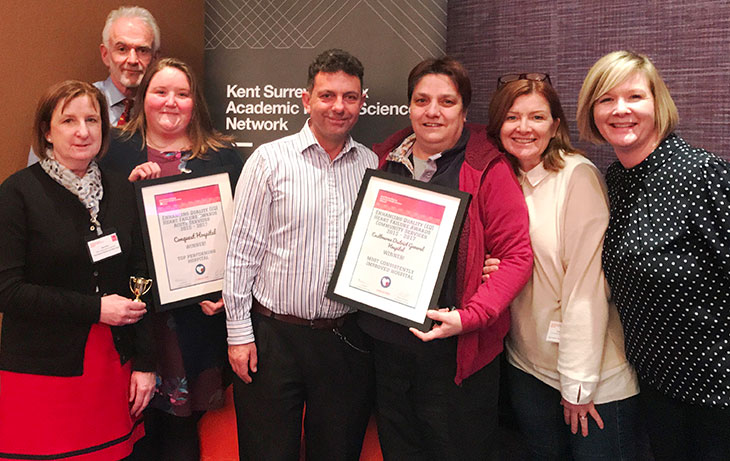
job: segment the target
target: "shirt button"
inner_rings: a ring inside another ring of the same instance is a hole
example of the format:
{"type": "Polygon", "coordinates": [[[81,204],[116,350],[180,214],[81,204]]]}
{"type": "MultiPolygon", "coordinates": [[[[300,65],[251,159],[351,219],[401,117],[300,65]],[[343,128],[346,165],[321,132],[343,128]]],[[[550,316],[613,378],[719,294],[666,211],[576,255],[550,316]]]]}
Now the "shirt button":
{"type": "Polygon", "coordinates": [[[95,277],[99,275],[98,271],[94,271],[93,274],[95,277]]]}
{"type": "Polygon", "coordinates": [[[95,226],[93,225],[91,225],[90,228],[91,231],[94,231],[95,230],[95,226]]]}

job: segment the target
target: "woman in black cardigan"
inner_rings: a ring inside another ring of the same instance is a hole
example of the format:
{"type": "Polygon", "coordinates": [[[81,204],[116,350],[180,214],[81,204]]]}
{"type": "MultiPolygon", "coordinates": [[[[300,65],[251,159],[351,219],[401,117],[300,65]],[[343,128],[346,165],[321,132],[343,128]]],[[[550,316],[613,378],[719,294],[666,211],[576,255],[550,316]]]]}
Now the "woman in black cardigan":
{"type": "Polygon", "coordinates": [[[145,433],[138,416],[150,400],[155,380],[150,337],[143,303],[130,300],[129,276],[144,276],[146,272],[139,234],[140,230],[132,188],[123,179],[97,167],[96,161],[104,152],[110,138],[106,101],[100,91],[85,82],[65,81],[50,88],[42,98],[36,111],[34,149],[42,161],[11,176],[0,187],[0,312],[4,313],[0,346],[0,459],[120,459],[130,454],[133,443],[145,433]]]}

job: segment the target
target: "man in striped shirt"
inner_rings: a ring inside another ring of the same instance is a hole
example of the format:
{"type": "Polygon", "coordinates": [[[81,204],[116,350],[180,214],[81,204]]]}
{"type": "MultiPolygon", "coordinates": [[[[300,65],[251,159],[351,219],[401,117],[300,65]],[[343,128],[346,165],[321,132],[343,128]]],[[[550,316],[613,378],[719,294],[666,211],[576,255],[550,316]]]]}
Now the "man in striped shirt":
{"type": "Polygon", "coordinates": [[[324,296],[365,170],[378,167],[375,154],[349,137],[364,101],[362,86],[363,67],[359,60],[345,51],[335,49],[324,52],[310,65],[307,89],[301,100],[310,118],[299,133],[260,146],[245,163],[236,191],[234,224],[228,251],[223,295],[227,313],[229,358],[235,372],[234,390],[240,459],[295,459],[299,457],[303,407],[306,402],[304,422],[307,459],[358,460],[369,413],[372,388],[372,363],[349,308],[324,296]]]}

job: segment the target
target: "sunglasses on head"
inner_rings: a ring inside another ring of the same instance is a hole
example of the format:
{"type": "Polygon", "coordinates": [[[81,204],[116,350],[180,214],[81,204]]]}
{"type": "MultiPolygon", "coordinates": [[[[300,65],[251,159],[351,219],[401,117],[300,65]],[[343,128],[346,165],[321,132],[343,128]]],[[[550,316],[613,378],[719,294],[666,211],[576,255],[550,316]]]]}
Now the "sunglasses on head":
{"type": "Polygon", "coordinates": [[[549,75],[546,73],[530,72],[532,73],[512,73],[503,75],[498,78],[498,85],[501,86],[511,82],[520,80],[539,81],[537,82],[545,81],[552,86],[549,75]]]}

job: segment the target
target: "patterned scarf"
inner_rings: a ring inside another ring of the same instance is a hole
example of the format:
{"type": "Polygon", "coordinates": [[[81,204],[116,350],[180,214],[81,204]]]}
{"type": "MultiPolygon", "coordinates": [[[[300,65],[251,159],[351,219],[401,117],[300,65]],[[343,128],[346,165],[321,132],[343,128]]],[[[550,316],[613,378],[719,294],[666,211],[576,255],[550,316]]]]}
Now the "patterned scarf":
{"type": "Polygon", "coordinates": [[[402,143],[395,149],[389,153],[386,160],[403,164],[408,169],[412,176],[414,176],[414,168],[412,163],[409,158],[414,144],[416,140],[416,134],[413,133],[402,141],[402,143]]]}
{"type": "Polygon", "coordinates": [[[58,183],[75,195],[90,213],[90,221],[96,225],[96,230],[98,235],[102,235],[101,226],[97,219],[103,194],[103,188],[101,180],[101,174],[98,165],[92,160],[88,166],[86,173],[83,177],[79,177],[69,169],[65,167],[52,157],[52,153],[49,149],[47,158],[40,161],[40,165],[47,174],[58,183]]]}

